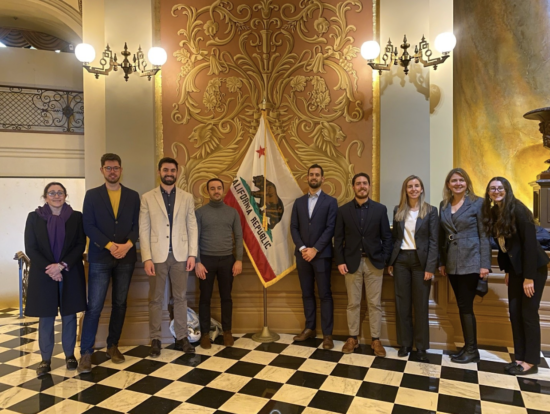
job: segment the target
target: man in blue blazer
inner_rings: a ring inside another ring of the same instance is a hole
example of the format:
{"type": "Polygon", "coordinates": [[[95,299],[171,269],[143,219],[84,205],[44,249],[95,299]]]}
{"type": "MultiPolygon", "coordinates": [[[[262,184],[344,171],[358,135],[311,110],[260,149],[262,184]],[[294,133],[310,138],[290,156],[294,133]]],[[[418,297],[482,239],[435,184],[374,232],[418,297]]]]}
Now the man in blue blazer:
{"type": "Polygon", "coordinates": [[[320,188],[324,180],[324,171],[320,165],[314,164],[308,169],[308,180],[309,190],[307,194],[297,199],[293,206],[291,222],[291,234],[296,247],[295,251],[297,268],[301,287],[306,323],[302,333],[294,337],[294,341],[303,341],[316,336],[316,316],[315,281],[317,281],[321,307],[321,326],[323,334],[323,349],[330,349],[334,347],[332,336],[333,326],[333,301],[331,289],[332,245],[338,207],[336,199],[324,193],[320,188]]]}
{"type": "Polygon", "coordinates": [[[78,368],[79,373],[91,372],[91,358],[99,321],[109,285],[112,278],[112,306],[107,343],[107,356],[115,363],[122,363],[125,359],[118,349],[118,342],[120,338],[125,317],[128,291],[137,258],[135,245],[139,235],[139,222],[140,200],[138,193],[120,184],[122,170],[120,156],[109,153],[102,156],[100,169],[105,179],[105,185],[88,190],[85,196],[83,210],[83,222],[85,234],[90,240],[88,254],[89,269],[88,284],[88,310],[85,314],[81,338],[81,357],[78,368]]]}

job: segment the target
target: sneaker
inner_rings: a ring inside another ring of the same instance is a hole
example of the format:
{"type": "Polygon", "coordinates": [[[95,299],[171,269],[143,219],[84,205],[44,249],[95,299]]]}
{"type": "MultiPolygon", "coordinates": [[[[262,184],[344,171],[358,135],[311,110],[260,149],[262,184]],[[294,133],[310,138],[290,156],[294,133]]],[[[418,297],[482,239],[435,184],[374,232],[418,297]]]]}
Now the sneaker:
{"type": "Polygon", "coordinates": [[[73,370],[77,369],[78,363],[78,362],[74,355],[71,356],[66,358],[66,366],[67,370],[69,370],[73,371],[73,370]]]}
{"type": "Polygon", "coordinates": [[[37,377],[39,378],[45,375],[49,372],[51,371],[51,364],[50,360],[42,360],[38,368],[36,369],[37,377]]]}
{"type": "Polygon", "coordinates": [[[91,372],[92,368],[91,359],[92,354],[90,353],[86,353],[82,355],[81,354],[81,358],[77,368],[77,372],[80,373],[87,373],[91,372]]]}

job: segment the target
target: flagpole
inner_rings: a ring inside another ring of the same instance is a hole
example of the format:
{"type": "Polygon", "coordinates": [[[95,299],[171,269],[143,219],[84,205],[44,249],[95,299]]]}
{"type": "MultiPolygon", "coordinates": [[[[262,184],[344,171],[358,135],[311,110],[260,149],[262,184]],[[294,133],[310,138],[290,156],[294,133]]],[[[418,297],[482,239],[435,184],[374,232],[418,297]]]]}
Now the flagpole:
{"type": "Polygon", "coordinates": [[[252,340],[262,343],[269,343],[274,342],[280,339],[280,335],[270,330],[267,323],[267,288],[263,286],[264,317],[264,325],[262,331],[252,335],[252,340]]]}
{"type": "MultiPolygon", "coordinates": [[[[264,343],[269,343],[274,342],[280,339],[280,336],[276,333],[271,331],[268,326],[267,318],[268,314],[267,305],[267,289],[264,285],[263,290],[264,319],[263,330],[260,332],[253,334],[252,339],[257,342],[264,343]]],[[[263,223],[264,230],[267,230],[267,217],[266,213],[267,207],[267,156],[265,156],[264,163],[264,206],[263,223]]],[[[264,97],[262,112],[264,119],[265,128],[264,129],[264,147],[267,153],[267,128],[266,105],[266,101],[264,97]]]]}
{"type": "MultiPolygon", "coordinates": [[[[264,202],[263,209],[264,207],[262,224],[264,231],[268,231],[267,207],[267,154],[264,157],[264,184],[263,182],[264,188],[264,202]]],[[[262,115],[264,119],[264,148],[267,153],[267,126],[266,109],[264,104],[264,108],[262,110],[262,115]]]]}

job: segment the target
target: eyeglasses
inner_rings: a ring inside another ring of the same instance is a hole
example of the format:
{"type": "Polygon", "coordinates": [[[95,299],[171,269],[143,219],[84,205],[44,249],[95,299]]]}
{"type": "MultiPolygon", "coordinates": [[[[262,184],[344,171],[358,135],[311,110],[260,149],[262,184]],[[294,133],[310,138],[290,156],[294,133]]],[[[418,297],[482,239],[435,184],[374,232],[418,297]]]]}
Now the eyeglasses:
{"type": "Polygon", "coordinates": [[[490,193],[500,192],[504,191],[504,187],[490,187],[489,190],[490,193]]]}
{"type": "Polygon", "coordinates": [[[110,173],[112,171],[117,172],[121,170],[121,167],[117,166],[113,167],[107,166],[108,167],[103,167],[104,170],[110,173]]]}
{"type": "Polygon", "coordinates": [[[60,197],[65,196],[65,193],[63,191],[59,191],[55,192],[56,191],[49,191],[51,192],[47,192],[47,195],[52,198],[56,196],[60,197]]]}

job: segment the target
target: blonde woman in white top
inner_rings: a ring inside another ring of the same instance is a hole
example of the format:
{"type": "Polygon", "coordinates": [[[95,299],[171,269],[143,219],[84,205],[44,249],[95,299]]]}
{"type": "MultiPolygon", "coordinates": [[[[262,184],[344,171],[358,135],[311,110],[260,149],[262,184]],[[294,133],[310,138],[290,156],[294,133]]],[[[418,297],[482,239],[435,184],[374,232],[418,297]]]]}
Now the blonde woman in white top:
{"type": "Polygon", "coordinates": [[[401,358],[407,356],[412,349],[414,339],[417,351],[416,356],[419,361],[428,361],[426,350],[429,348],[429,308],[428,304],[431,284],[438,262],[438,230],[439,222],[437,208],[425,202],[425,191],[421,178],[411,174],[403,183],[399,205],[394,208],[393,233],[394,245],[388,268],[389,272],[395,279],[396,313],[397,317],[397,337],[400,348],[398,354],[401,358]],[[414,307],[415,323],[413,328],[412,311],[414,307]]]}

